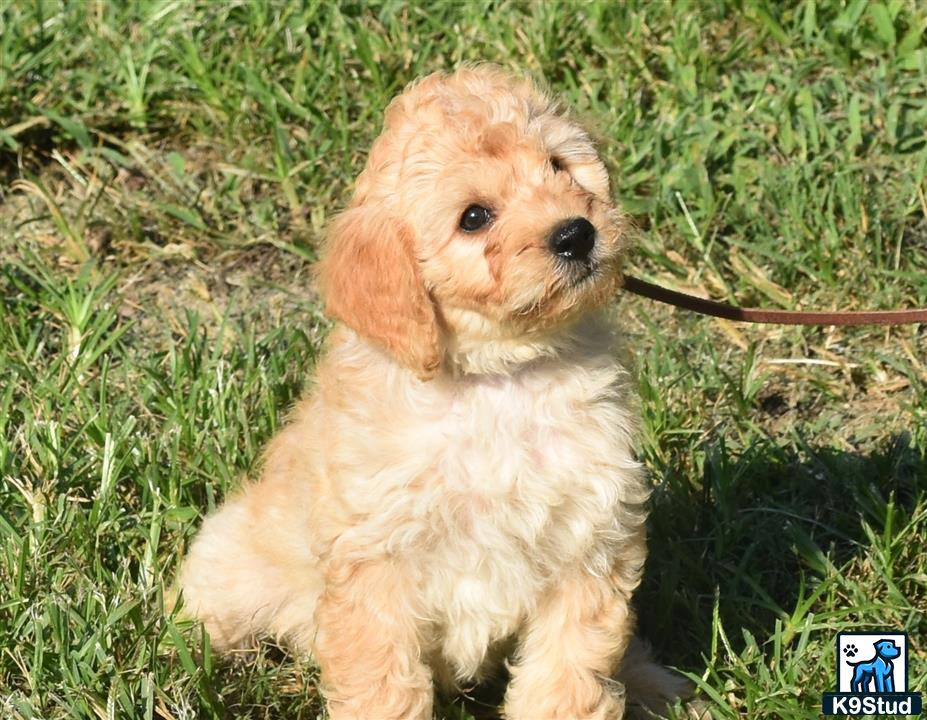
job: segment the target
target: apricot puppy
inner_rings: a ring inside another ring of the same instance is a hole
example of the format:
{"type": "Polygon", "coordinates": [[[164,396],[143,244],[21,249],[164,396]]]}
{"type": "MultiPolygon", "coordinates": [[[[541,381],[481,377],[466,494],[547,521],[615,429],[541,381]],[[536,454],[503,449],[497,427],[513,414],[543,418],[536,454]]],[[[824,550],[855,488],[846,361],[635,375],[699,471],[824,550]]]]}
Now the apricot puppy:
{"type": "Polygon", "coordinates": [[[314,385],[266,451],[262,478],[244,488],[203,524],[180,577],[186,606],[204,622],[216,645],[230,648],[256,634],[270,634],[311,653],[319,663],[330,715],[337,720],[431,719],[434,690],[478,679],[507,657],[512,676],[503,707],[508,720],[570,720],[623,717],[626,696],[655,707],[680,690],[679,682],[641,655],[618,671],[634,634],[631,598],[644,566],[647,484],[632,449],[636,424],[625,371],[615,359],[612,334],[596,312],[616,290],[626,223],[610,197],[608,176],[588,135],[532,82],[482,65],[425,77],[392,101],[349,206],[332,224],[319,275],[328,313],[339,321],[318,367],[314,385]]]}

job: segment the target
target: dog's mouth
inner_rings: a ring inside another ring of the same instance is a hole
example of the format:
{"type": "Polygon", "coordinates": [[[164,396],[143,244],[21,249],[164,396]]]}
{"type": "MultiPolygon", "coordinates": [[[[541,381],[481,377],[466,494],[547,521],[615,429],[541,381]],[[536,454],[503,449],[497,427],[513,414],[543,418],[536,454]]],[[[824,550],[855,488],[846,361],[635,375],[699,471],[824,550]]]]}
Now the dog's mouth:
{"type": "Polygon", "coordinates": [[[572,289],[578,289],[589,281],[594,281],[600,264],[593,262],[587,262],[582,267],[575,269],[572,273],[572,277],[568,280],[572,289]]]}
{"type": "Polygon", "coordinates": [[[594,254],[584,259],[574,259],[556,258],[552,270],[552,275],[546,284],[545,292],[540,296],[512,311],[512,316],[525,316],[573,314],[576,310],[587,309],[604,301],[612,279],[618,276],[620,268],[620,255],[616,253],[603,252],[594,254]]]}
{"type": "Polygon", "coordinates": [[[562,287],[569,292],[582,292],[589,289],[612,273],[614,264],[609,258],[591,258],[581,262],[571,262],[567,264],[561,264],[557,271],[561,277],[562,287]]]}
{"type": "Polygon", "coordinates": [[[583,260],[557,260],[556,271],[562,288],[566,290],[577,290],[594,279],[598,273],[601,263],[597,260],[591,258],[583,260]]]}

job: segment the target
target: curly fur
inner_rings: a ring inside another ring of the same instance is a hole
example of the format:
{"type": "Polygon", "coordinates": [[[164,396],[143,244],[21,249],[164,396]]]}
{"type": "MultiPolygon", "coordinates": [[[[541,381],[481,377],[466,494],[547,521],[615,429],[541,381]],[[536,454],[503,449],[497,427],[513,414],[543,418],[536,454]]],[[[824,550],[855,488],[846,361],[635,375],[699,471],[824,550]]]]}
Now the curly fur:
{"type": "Polygon", "coordinates": [[[433,689],[479,678],[508,658],[512,675],[503,711],[510,720],[620,718],[626,695],[615,674],[630,644],[634,660],[625,673],[629,696],[656,708],[683,689],[680,681],[651,663],[633,636],[632,596],[644,564],[646,483],[632,450],[636,421],[626,373],[616,359],[613,335],[596,311],[616,289],[625,237],[624,217],[611,201],[607,174],[587,133],[531,82],[484,65],[425,77],[392,101],[349,208],[333,223],[318,274],[329,314],[341,322],[331,335],[312,388],[266,451],[263,474],[207,519],[186,560],[180,581],[187,606],[203,621],[217,646],[232,647],[254,634],[272,634],[313,654],[319,663],[331,718],[342,719],[431,718],[433,689]],[[586,217],[597,229],[591,276],[578,278],[549,251],[548,238],[556,224],[576,216],[586,217]],[[493,208],[494,222],[480,232],[466,233],[457,227],[462,211],[474,202],[493,208]]]}

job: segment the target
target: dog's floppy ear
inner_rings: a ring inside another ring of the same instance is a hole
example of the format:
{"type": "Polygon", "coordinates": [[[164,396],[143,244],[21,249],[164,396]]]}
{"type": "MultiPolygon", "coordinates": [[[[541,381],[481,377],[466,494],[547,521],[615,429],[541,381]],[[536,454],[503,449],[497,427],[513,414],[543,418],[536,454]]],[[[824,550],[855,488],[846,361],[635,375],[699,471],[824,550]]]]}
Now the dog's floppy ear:
{"type": "Polygon", "coordinates": [[[336,218],[329,230],[325,254],[319,264],[318,272],[329,315],[343,322],[361,335],[381,345],[424,380],[435,375],[441,361],[440,337],[435,309],[426,289],[414,255],[412,229],[386,212],[361,204],[350,208],[336,218]]]}

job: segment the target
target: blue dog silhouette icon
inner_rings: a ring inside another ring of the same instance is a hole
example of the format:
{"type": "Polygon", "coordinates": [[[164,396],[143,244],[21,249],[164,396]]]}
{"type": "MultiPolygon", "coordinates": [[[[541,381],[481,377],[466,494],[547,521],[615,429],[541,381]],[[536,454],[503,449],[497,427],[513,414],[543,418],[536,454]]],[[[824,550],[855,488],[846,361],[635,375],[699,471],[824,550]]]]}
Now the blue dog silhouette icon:
{"type": "Polygon", "coordinates": [[[893,665],[892,660],[899,657],[901,650],[891,639],[882,639],[873,644],[875,655],[871,660],[854,662],[847,661],[854,669],[851,685],[852,692],[861,694],[870,692],[881,693],[895,693],[893,674],[893,665]],[[874,683],[874,688],[869,687],[874,683]]]}

